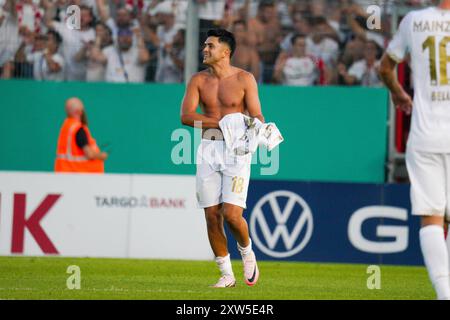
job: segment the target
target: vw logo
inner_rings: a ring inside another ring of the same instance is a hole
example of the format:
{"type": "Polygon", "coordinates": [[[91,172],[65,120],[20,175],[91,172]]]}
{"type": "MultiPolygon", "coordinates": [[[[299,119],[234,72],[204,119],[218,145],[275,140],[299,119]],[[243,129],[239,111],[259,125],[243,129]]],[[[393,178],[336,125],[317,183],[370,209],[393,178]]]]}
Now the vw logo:
{"type": "Polygon", "coordinates": [[[257,202],[251,214],[250,223],[250,230],[253,241],[261,251],[270,256],[278,258],[284,258],[292,256],[301,251],[308,243],[312,235],[313,229],[313,219],[311,210],[307,203],[297,194],[293,192],[285,190],[279,190],[267,194],[257,202]],[[280,239],[284,243],[284,250],[279,243],[280,239]],[[280,205],[284,202],[285,204],[282,211],[280,205]],[[291,227],[289,231],[287,226],[288,220],[291,227]],[[299,239],[301,234],[303,234],[303,238],[299,239]]]}

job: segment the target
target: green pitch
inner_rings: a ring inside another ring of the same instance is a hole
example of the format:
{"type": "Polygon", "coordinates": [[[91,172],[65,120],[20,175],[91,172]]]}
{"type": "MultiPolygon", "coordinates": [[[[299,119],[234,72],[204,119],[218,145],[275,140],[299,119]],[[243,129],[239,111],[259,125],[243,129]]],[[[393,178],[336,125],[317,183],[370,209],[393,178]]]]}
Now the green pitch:
{"type": "Polygon", "coordinates": [[[17,257],[0,257],[0,299],[146,299],[189,300],[218,299],[222,300],[243,299],[410,299],[434,299],[434,293],[424,267],[381,266],[381,289],[367,289],[367,279],[371,276],[367,272],[367,265],[349,264],[329,264],[274,262],[259,262],[261,277],[256,286],[248,287],[242,280],[242,265],[240,261],[233,261],[234,272],[238,281],[236,288],[215,289],[208,286],[218,280],[219,274],[213,261],[176,261],[154,260],[74,258],[45,257],[39,258],[17,257]],[[77,265],[81,271],[80,289],[68,289],[66,283],[71,274],[66,273],[70,265],[77,265]]]}

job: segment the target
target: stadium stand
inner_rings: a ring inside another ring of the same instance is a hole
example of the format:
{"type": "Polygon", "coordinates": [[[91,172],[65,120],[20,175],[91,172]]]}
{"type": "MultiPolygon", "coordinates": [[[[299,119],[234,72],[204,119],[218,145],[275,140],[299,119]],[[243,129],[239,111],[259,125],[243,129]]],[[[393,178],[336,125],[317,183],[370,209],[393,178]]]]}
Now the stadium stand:
{"type": "MultiPolygon", "coordinates": [[[[215,27],[236,28],[235,22],[242,21],[246,28],[241,32],[242,44],[256,49],[257,68],[251,68],[250,64],[241,64],[256,75],[260,83],[309,83],[309,81],[277,81],[273,75],[274,66],[278,63],[286,69],[282,76],[310,78],[314,72],[325,75],[314,80],[313,85],[355,85],[380,86],[379,81],[364,81],[366,73],[370,73],[377,68],[377,60],[367,66],[363,63],[365,42],[370,41],[377,46],[377,53],[385,48],[391,33],[390,17],[393,5],[400,3],[411,8],[429,4],[428,1],[391,1],[343,0],[337,1],[321,0],[317,1],[303,0],[201,0],[199,4],[200,34],[204,35],[208,28],[215,27]],[[312,68],[300,68],[293,73],[283,62],[292,52],[291,37],[297,33],[306,33],[306,55],[317,61],[312,68]],[[376,4],[380,6],[383,17],[380,29],[370,31],[365,22],[369,14],[366,10],[369,4],[376,4]],[[359,63],[358,77],[351,76],[352,66],[359,63]]],[[[0,0],[0,65],[2,78],[38,78],[29,57],[35,53],[44,51],[46,36],[49,29],[55,29],[63,38],[63,43],[60,50],[66,66],[64,80],[99,81],[114,81],[99,70],[92,76],[92,68],[98,68],[99,53],[110,50],[117,43],[118,32],[123,29],[135,30],[131,51],[140,44],[135,34],[142,34],[144,45],[151,58],[145,65],[145,76],[135,80],[141,82],[183,82],[184,55],[184,43],[177,38],[178,31],[186,28],[187,0],[56,0],[0,0]],[[80,6],[80,29],[76,37],[64,40],[64,24],[75,16],[70,16],[72,5],[80,6]],[[70,71],[73,65],[81,74],[72,75],[70,71]],[[111,33],[112,39],[105,39],[104,33],[111,33]]],[[[240,61],[251,58],[239,55],[235,58],[240,61]]],[[[126,82],[126,76],[121,81],[126,82]]]]}

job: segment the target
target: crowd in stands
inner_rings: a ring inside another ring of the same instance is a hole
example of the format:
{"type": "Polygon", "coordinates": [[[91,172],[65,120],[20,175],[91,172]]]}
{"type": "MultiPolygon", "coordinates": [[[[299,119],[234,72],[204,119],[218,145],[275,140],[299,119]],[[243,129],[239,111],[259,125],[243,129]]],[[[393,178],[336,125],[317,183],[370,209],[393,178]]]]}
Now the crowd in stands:
{"type": "MultiPolygon", "coordinates": [[[[2,79],[19,78],[58,81],[154,82],[163,83],[179,83],[184,81],[185,46],[188,0],[0,0],[0,75],[2,79]]],[[[260,83],[267,83],[300,86],[323,85],[348,85],[381,86],[377,71],[380,57],[391,36],[391,9],[400,3],[413,8],[431,4],[429,0],[241,0],[197,0],[201,45],[209,28],[225,28],[235,34],[237,45],[232,61],[234,65],[251,72],[260,83]],[[381,10],[381,24],[374,29],[367,22],[370,15],[366,10],[368,6],[377,4],[381,10]]],[[[205,68],[200,64],[199,69],[205,68]]]]}

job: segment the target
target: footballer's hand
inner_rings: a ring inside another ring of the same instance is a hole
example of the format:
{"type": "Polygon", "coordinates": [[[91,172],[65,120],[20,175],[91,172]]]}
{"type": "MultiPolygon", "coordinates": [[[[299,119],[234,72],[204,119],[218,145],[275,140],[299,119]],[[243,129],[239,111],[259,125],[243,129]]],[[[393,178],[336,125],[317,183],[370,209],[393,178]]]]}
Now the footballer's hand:
{"type": "Polygon", "coordinates": [[[392,94],[392,98],[394,105],[398,108],[399,108],[409,115],[411,114],[412,106],[412,100],[410,96],[403,90],[401,92],[394,94],[392,94]]]}

